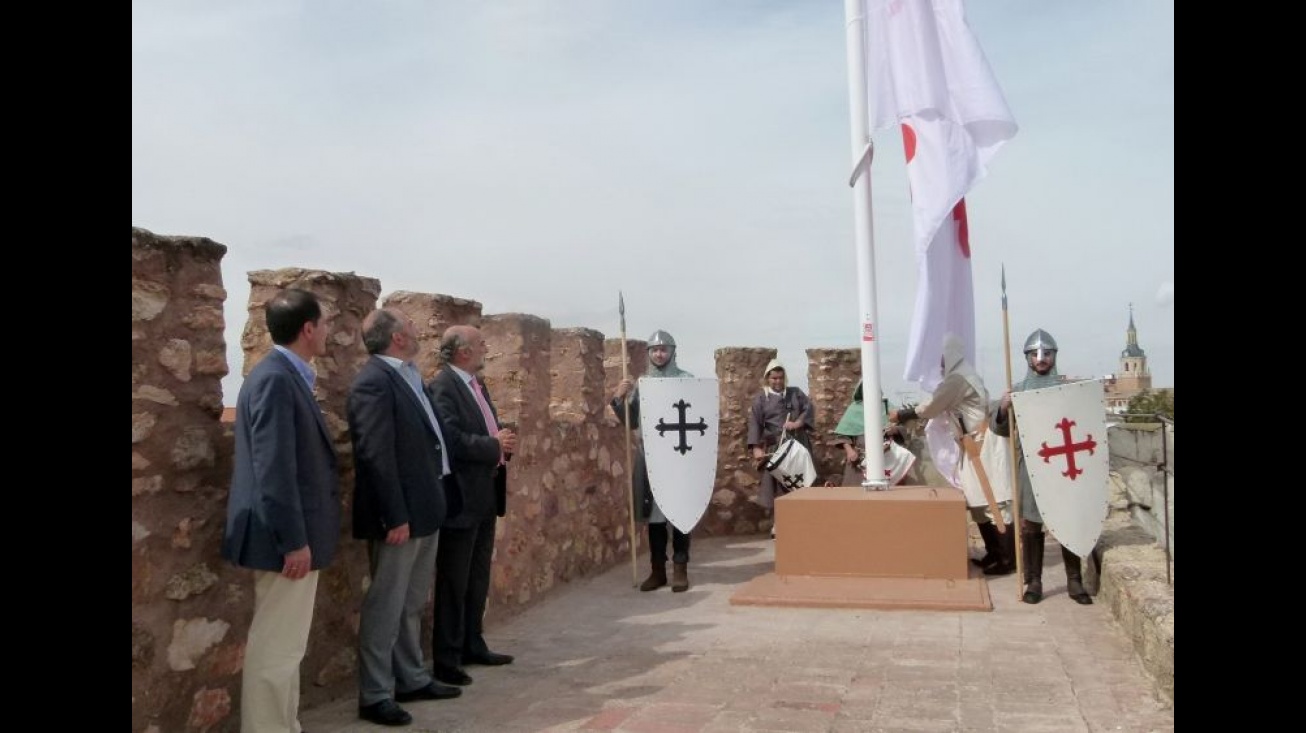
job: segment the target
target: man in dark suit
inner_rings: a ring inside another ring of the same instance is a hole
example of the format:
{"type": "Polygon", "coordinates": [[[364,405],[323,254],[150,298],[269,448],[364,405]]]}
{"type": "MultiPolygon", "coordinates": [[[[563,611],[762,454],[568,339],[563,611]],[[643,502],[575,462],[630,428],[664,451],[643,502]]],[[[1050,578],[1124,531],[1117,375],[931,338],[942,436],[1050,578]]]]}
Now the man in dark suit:
{"type": "Polygon", "coordinates": [[[413,320],[398,310],[382,309],[371,313],[363,321],[363,341],[371,357],[358,373],[349,393],[347,413],[355,459],[355,488],[353,508],[353,536],[367,541],[371,580],[362,602],[359,631],[359,717],[386,726],[409,725],[413,717],[397,703],[459,697],[462,689],[434,682],[425,667],[420,640],[421,620],[434,580],[437,532],[447,513],[442,477],[449,472],[449,460],[440,426],[413,361],[420,346],[413,320]]]}
{"type": "Polygon", "coordinates": [[[441,533],[436,562],[433,673],[436,680],[459,686],[473,682],[463,667],[470,664],[499,665],[512,663],[513,656],[491,652],[483,636],[483,620],[489,588],[497,518],[506,513],[506,463],[516,449],[517,437],[513,431],[501,428],[488,394],[478,377],[484,366],[486,344],[478,328],[463,325],[447,328],[439,349],[445,365],[428,386],[451,448],[450,515],[441,533]]]}
{"type": "Polygon", "coordinates": [[[236,406],[234,465],[221,556],[238,566],[254,570],[255,608],[247,639],[242,676],[241,733],[299,733],[299,666],[306,652],[320,570],[330,563],[337,549],[340,515],[336,456],[327,426],[313,394],[315,374],[309,360],[325,354],[329,323],[316,297],[308,291],[287,288],[265,304],[266,324],[274,346],[243,381],[236,406]]]}

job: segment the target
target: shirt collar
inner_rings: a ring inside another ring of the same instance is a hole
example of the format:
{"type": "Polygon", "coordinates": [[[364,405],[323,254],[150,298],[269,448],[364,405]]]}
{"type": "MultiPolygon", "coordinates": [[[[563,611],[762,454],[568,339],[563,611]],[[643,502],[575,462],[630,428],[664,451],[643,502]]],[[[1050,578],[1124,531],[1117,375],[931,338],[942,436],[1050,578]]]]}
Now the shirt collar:
{"type": "Polygon", "coordinates": [[[303,359],[297,354],[285,346],[274,344],[273,348],[287,357],[296,370],[305,381],[311,391],[315,385],[316,373],[312,365],[303,359]]]}
{"type": "Polygon", "coordinates": [[[466,384],[470,385],[471,380],[474,378],[474,375],[452,364],[448,365],[453,369],[466,384]]]}

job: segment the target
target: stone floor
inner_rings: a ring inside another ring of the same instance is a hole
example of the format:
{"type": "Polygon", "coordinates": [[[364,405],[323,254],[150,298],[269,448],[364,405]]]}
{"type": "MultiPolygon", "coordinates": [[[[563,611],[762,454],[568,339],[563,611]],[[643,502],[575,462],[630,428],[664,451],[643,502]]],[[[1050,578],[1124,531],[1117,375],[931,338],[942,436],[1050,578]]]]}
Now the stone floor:
{"type": "MultiPolygon", "coordinates": [[[[991,580],[992,612],[890,611],[767,608],[730,605],[730,595],[744,582],[773,568],[773,540],[728,537],[695,539],[688,593],[640,592],[633,588],[629,563],[555,591],[539,605],[488,630],[492,649],[518,656],[510,667],[468,667],[475,680],[459,699],[404,704],[415,719],[407,731],[641,731],[645,733],[767,731],[1174,731],[1174,708],[1157,695],[1128,638],[1103,603],[1080,607],[1066,596],[1059,553],[1050,545],[1044,579],[1047,596],[1040,605],[1019,602],[1015,575],[991,580]]],[[[300,719],[308,733],[346,733],[383,730],[356,717],[356,702],[350,698],[305,711],[300,719]]]]}

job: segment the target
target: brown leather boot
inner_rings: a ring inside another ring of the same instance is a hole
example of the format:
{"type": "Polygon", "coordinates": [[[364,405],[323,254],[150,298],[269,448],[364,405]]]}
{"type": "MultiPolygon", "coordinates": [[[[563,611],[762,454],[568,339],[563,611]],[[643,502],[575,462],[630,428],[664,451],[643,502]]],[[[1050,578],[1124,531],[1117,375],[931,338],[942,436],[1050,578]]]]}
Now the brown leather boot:
{"type": "Polygon", "coordinates": [[[689,589],[689,583],[687,575],[687,563],[673,563],[672,592],[683,592],[689,589]]]}
{"type": "Polygon", "coordinates": [[[653,562],[650,575],[639,585],[639,590],[645,592],[652,591],[667,585],[668,581],[666,571],[665,562],[653,562]]]}

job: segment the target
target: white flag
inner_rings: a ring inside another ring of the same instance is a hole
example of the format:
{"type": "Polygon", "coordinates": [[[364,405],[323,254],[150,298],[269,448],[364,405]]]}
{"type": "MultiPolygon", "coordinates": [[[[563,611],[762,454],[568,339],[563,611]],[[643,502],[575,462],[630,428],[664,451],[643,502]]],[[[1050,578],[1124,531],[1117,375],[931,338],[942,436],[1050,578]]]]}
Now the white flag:
{"type": "Polygon", "coordinates": [[[902,129],[912,201],[919,284],[904,377],[931,391],[941,378],[939,364],[944,333],[954,333],[964,341],[967,359],[974,363],[974,306],[964,197],[987,172],[987,163],[1018,129],[985,57],[966,23],[961,0],[868,0],[867,24],[868,74],[874,128],[881,129],[897,123],[902,129]]]}

